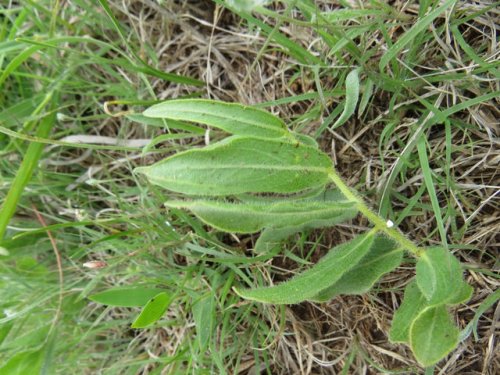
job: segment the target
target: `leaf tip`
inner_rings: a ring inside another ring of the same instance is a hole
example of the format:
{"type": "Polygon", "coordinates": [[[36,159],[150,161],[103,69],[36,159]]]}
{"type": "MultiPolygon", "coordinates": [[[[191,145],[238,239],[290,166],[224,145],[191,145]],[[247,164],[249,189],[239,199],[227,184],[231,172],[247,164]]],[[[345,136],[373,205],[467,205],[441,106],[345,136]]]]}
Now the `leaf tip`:
{"type": "Polygon", "coordinates": [[[238,288],[233,286],[232,289],[235,294],[242,298],[246,298],[244,296],[238,288]]]}
{"type": "Polygon", "coordinates": [[[147,170],[148,172],[149,167],[138,167],[134,169],[133,168],[133,173],[136,174],[148,175],[147,174],[147,170]]]}

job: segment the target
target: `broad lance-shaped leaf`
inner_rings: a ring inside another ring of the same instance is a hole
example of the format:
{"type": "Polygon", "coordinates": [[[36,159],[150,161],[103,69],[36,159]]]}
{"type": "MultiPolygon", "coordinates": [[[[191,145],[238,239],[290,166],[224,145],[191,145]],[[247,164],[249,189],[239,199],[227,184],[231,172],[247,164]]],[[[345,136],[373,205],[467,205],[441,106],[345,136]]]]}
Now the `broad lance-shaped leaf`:
{"type": "Polygon", "coordinates": [[[189,195],[204,195],[217,196],[247,193],[293,193],[325,185],[328,180],[328,175],[331,170],[331,161],[328,156],[313,147],[281,139],[273,140],[268,140],[245,137],[230,137],[223,141],[201,149],[194,149],[179,153],[149,167],[136,168],[136,171],[142,173],[153,183],[167,189],[189,195]]]}
{"type": "Polygon", "coordinates": [[[152,298],[165,290],[157,288],[135,287],[129,287],[125,288],[119,287],[121,288],[114,288],[89,296],[89,299],[96,302],[107,305],[115,306],[128,307],[143,306],[152,298]]]}
{"type": "MultiPolygon", "coordinates": [[[[333,216],[327,219],[323,219],[317,218],[296,226],[276,227],[266,227],[261,233],[255,244],[254,251],[258,253],[265,253],[270,251],[280,244],[284,240],[296,233],[306,230],[329,227],[351,218],[343,215],[339,216],[333,216]]],[[[332,202],[336,201],[341,202],[347,200],[338,190],[329,190],[307,199],[320,202],[332,202]]],[[[354,211],[352,213],[354,216],[354,211]]]]}
{"type": "Polygon", "coordinates": [[[170,100],[152,106],[143,112],[144,116],[154,118],[164,118],[176,120],[187,121],[203,124],[215,127],[236,135],[253,136],[267,138],[291,137],[283,121],[270,113],[262,110],[236,103],[227,103],[218,101],[201,99],[184,99],[182,100],[170,100]]]}
{"type": "Polygon", "coordinates": [[[370,232],[359,236],[349,242],[338,246],[332,249],[315,265],[289,280],[275,286],[253,289],[235,290],[242,297],[248,299],[266,303],[281,304],[296,304],[311,299],[319,292],[339,280],[342,276],[356,265],[366,254],[369,250],[374,240],[374,233],[370,232]]]}
{"type": "Polygon", "coordinates": [[[438,362],[451,352],[458,345],[459,332],[445,306],[441,305],[427,308],[419,314],[411,326],[410,331],[410,345],[415,356],[419,363],[424,366],[430,366],[438,362]]]}
{"type": "Polygon", "coordinates": [[[414,279],[406,286],[402,303],[394,315],[389,336],[390,341],[396,343],[396,342],[409,343],[410,339],[410,329],[411,325],[421,311],[427,307],[427,300],[418,287],[416,280],[414,279]]]}
{"type": "Polygon", "coordinates": [[[259,202],[251,203],[233,203],[221,201],[200,199],[189,201],[169,201],[164,204],[168,207],[188,209],[204,222],[222,231],[240,233],[254,233],[266,227],[272,227],[279,228],[303,225],[317,220],[340,221],[346,220],[355,216],[357,212],[354,202],[344,201],[281,199],[272,203],[259,202]]]}
{"type": "Polygon", "coordinates": [[[131,328],[144,328],[152,324],[153,324],[161,318],[171,303],[172,297],[166,293],[162,292],[151,298],[143,308],[140,314],[136,319],[131,326],[131,328]]]}
{"type": "Polygon", "coordinates": [[[417,283],[421,291],[427,299],[430,305],[435,304],[443,304],[456,295],[462,284],[462,271],[460,263],[447,249],[439,247],[434,247],[426,250],[419,259],[416,266],[416,277],[417,283]]]}
{"type": "Polygon", "coordinates": [[[400,265],[403,257],[403,250],[400,248],[396,248],[396,244],[386,237],[381,236],[377,236],[367,255],[353,268],[345,274],[335,283],[314,296],[313,300],[320,302],[324,302],[330,300],[340,294],[357,295],[363,294],[370,290],[375,283],[383,275],[393,270],[400,265]]]}

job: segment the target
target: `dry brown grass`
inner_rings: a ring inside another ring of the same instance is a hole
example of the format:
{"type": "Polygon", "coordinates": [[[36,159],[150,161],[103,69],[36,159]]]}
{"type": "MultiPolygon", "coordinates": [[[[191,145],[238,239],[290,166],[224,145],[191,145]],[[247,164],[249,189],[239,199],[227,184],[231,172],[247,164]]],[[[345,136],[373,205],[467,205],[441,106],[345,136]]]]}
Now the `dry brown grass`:
{"type": "MultiPolygon", "coordinates": [[[[120,20],[139,35],[144,49],[148,45],[156,51],[158,68],[201,79],[205,82],[204,96],[227,101],[254,104],[318,90],[309,66],[301,66],[255,28],[251,28],[237,16],[208,1],[166,2],[122,0],[113,2],[113,9],[120,20]]],[[[409,266],[387,276],[370,295],[340,297],[322,305],[307,303],[286,308],[286,325],[281,332],[278,308],[265,307],[276,320],[268,322],[270,331],[282,333],[265,347],[273,361],[273,374],[340,374],[353,350],[357,353],[347,373],[366,374],[382,373],[381,368],[413,373],[421,372],[407,347],[389,343],[387,335],[393,313],[400,303],[404,287],[412,275],[409,266]]],[[[472,300],[457,309],[461,328],[471,320],[476,309],[487,296],[497,289],[499,282],[493,273],[498,271],[499,225],[498,189],[500,184],[499,175],[498,119],[500,115],[498,97],[466,109],[454,115],[464,126],[451,128],[452,161],[450,170],[443,169],[446,149],[444,128],[435,126],[428,134],[431,166],[438,177],[448,173],[453,189],[448,191],[444,182],[439,185],[438,196],[442,207],[448,206],[455,215],[445,222],[450,242],[467,246],[454,252],[467,265],[466,278],[476,289],[472,300]],[[466,223],[466,231],[456,231],[466,223]]],[[[318,140],[322,148],[330,154],[340,172],[351,185],[366,193],[375,205],[404,146],[414,133],[421,115],[418,98],[427,98],[438,107],[445,108],[480,94],[499,90],[499,81],[487,73],[462,79],[428,82],[419,76],[435,72],[470,72],[473,68],[457,45],[452,34],[448,31],[423,43],[420,53],[426,56],[424,65],[415,65],[412,79],[424,81],[413,94],[389,111],[390,93],[378,89],[362,119],[353,119],[337,130],[323,133],[318,140]],[[385,124],[396,119],[396,124],[380,147],[379,143],[385,124]]],[[[478,326],[478,341],[471,336],[446,360],[437,366],[436,374],[497,374],[500,370],[500,355],[497,347],[500,309],[498,305],[481,316],[478,326]]],[[[461,31],[468,43],[487,61],[498,61],[498,9],[493,8],[462,25],[461,31]]],[[[427,244],[439,243],[434,214],[425,191],[420,201],[424,205],[417,215],[406,217],[400,225],[401,229],[417,242],[427,244]]],[[[407,168],[394,182],[394,193],[409,198],[415,195],[423,183],[420,168],[407,168]]],[[[313,261],[334,244],[349,238],[367,223],[359,221],[324,233],[313,261]]],[[[322,48],[313,29],[283,22],[279,30],[302,45],[318,51],[322,48]]],[[[317,99],[282,105],[274,105],[269,109],[291,123],[320,103],[317,99]]],[[[396,14],[410,22],[388,29],[393,41],[408,28],[418,13],[417,2],[390,2],[396,14]]],[[[166,330],[166,335],[145,338],[148,354],[175,353],[176,346],[171,339],[184,333],[176,330],[166,330]]],[[[152,81],[152,88],[159,99],[175,98],[198,91],[194,88],[166,83],[160,79],[152,81]]],[[[311,135],[342,98],[329,97],[326,108],[315,119],[294,123],[311,135]]],[[[375,62],[387,47],[382,32],[362,37],[363,48],[377,50],[373,57],[375,62]]],[[[492,4],[486,1],[457,2],[454,12],[469,14],[492,4]]],[[[257,374],[261,370],[254,367],[251,347],[240,366],[240,374],[257,374]]],[[[286,277],[296,267],[296,263],[278,258],[273,262],[286,277]]],[[[405,201],[395,198],[391,202],[394,213],[405,208],[405,201]]],[[[326,78],[321,83],[323,90],[335,88],[337,81],[326,78]]],[[[321,7],[335,9],[337,2],[325,2],[321,7]]],[[[271,24],[276,23],[272,18],[260,17],[271,24]]],[[[263,271],[271,281],[269,271],[263,271]]],[[[436,25],[447,21],[441,18],[436,25]]]]}

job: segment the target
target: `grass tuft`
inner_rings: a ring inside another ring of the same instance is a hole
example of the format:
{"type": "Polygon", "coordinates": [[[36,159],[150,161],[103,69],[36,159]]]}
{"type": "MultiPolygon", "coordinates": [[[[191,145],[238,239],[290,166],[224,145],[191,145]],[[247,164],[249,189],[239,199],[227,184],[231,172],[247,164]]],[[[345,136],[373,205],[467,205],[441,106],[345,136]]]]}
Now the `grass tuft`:
{"type": "Polygon", "coordinates": [[[231,288],[245,284],[268,285],[287,279],[321,257],[332,247],[363,231],[368,223],[358,219],[326,231],[317,230],[297,235],[275,254],[256,255],[251,251],[257,238],[251,235],[229,236],[212,229],[179,210],[165,210],[163,203],[178,196],[153,187],[131,172],[135,167],[149,165],[177,151],[190,149],[221,138],[220,131],[190,124],[138,117],[145,107],[164,99],[203,97],[263,107],[278,115],[295,131],[312,136],[331,157],[343,178],[363,193],[377,211],[422,245],[444,244],[466,264],[465,278],[476,289],[472,300],[457,308],[463,339],[458,352],[436,366],[441,373],[495,374],[500,370],[500,359],[494,350],[498,272],[498,171],[499,65],[497,49],[498,3],[488,1],[365,2],[327,1],[273,2],[250,13],[230,7],[226,1],[200,2],[113,0],[57,2],[28,0],[0,5],[0,251],[0,334],[0,373],[64,373],[225,374],[347,374],[370,370],[382,373],[423,373],[405,347],[388,343],[387,330],[411,275],[404,267],[386,276],[367,297],[341,296],[323,304],[307,303],[285,307],[243,302],[231,288]],[[141,308],[106,307],[87,298],[111,287],[136,285],[160,288],[175,296],[161,320],[144,330],[130,328],[141,308]],[[101,268],[84,268],[83,263],[97,261],[101,268]]]}

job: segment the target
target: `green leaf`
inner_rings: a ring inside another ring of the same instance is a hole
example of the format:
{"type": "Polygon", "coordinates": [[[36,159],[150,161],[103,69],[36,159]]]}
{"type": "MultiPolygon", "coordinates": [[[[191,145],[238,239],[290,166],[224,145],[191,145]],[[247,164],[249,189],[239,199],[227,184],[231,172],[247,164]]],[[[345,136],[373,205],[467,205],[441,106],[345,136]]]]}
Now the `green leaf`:
{"type": "MultiPolygon", "coordinates": [[[[329,219],[317,219],[306,222],[301,225],[278,228],[270,227],[265,228],[261,233],[255,244],[254,250],[258,253],[266,253],[270,251],[282,243],[282,241],[296,233],[307,230],[328,227],[332,226],[342,221],[349,219],[351,217],[342,217],[336,216],[329,219]]],[[[319,202],[330,202],[337,201],[341,202],[346,200],[346,199],[339,190],[329,190],[312,197],[306,198],[307,199],[319,202]]]]}
{"type": "Polygon", "coordinates": [[[6,361],[0,368],[0,374],[16,375],[35,374],[39,374],[42,367],[43,359],[43,353],[44,355],[42,348],[37,350],[33,350],[23,351],[16,354],[6,361]]]}
{"type": "Polygon", "coordinates": [[[188,123],[185,123],[171,119],[167,120],[159,118],[153,118],[147,117],[142,114],[136,113],[125,115],[126,118],[132,121],[140,123],[144,125],[152,126],[171,129],[177,129],[200,135],[205,134],[205,129],[188,123]]]}
{"type": "Polygon", "coordinates": [[[465,282],[462,282],[458,288],[456,289],[456,293],[447,300],[446,303],[448,305],[456,305],[460,304],[465,303],[470,299],[473,293],[473,289],[470,285],[465,282]]]}
{"type": "Polygon", "coordinates": [[[298,141],[304,144],[304,145],[311,146],[315,148],[319,148],[319,146],[316,140],[312,137],[304,134],[298,133],[293,132],[293,137],[298,141]]]}
{"type": "Polygon", "coordinates": [[[254,246],[254,251],[258,253],[267,253],[273,250],[277,246],[281,245],[281,242],[296,233],[300,232],[302,229],[302,227],[286,227],[284,228],[265,228],[261,233],[254,246]]]}
{"type": "Polygon", "coordinates": [[[358,113],[357,117],[360,118],[364,112],[372,96],[374,88],[374,82],[369,78],[367,78],[365,83],[363,92],[358,109],[358,113]]]}
{"type": "Polygon", "coordinates": [[[270,140],[242,137],[233,137],[202,149],[194,149],[179,153],[149,167],[136,168],[136,171],[145,175],[149,181],[166,189],[189,195],[207,195],[216,196],[247,193],[293,193],[325,185],[328,180],[328,175],[331,170],[331,161],[328,156],[313,147],[287,141],[282,139],[270,140]]]}
{"type": "Polygon", "coordinates": [[[332,249],[315,265],[289,280],[275,286],[253,289],[235,290],[242,297],[248,299],[266,303],[281,304],[294,304],[311,299],[322,290],[334,283],[357,264],[369,250],[374,240],[374,233],[370,232],[357,237],[351,241],[338,246],[332,249]]]}
{"type": "MultiPolygon", "coordinates": [[[[0,324],[0,347],[12,329],[14,324],[14,321],[10,321],[5,323],[0,324]]],[[[0,313],[0,318],[4,318],[6,316],[2,313],[0,313]]]]}
{"type": "Polygon", "coordinates": [[[215,228],[226,232],[247,233],[254,233],[266,227],[280,228],[294,226],[301,226],[318,220],[332,222],[338,222],[346,220],[355,216],[357,212],[355,204],[349,201],[307,200],[283,199],[270,203],[263,202],[245,203],[232,203],[221,201],[200,199],[189,201],[169,201],[164,204],[168,207],[188,209],[204,222],[215,228]]]}
{"type": "Polygon", "coordinates": [[[199,300],[194,304],[192,308],[193,318],[195,322],[196,330],[196,335],[200,350],[202,352],[206,349],[215,325],[215,301],[213,295],[208,295],[199,300]]]}
{"type": "Polygon", "coordinates": [[[171,297],[167,293],[163,292],[158,294],[149,300],[142,310],[140,314],[136,319],[131,326],[133,328],[144,328],[154,323],[160,319],[163,315],[167,309],[171,302],[171,297]]]}
{"type": "Polygon", "coordinates": [[[354,114],[358,100],[359,96],[359,77],[358,75],[359,69],[355,69],[348,74],[346,78],[346,99],[343,111],[342,113],[335,123],[331,127],[332,130],[342,125],[354,114]]]}
{"type": "Polygon", "coordinates": [[[409,334],[411,325],[420,312],[427,307],[427,301],[425,297],[421,292],[418,287],[416,280],[412,280],[407,286],[404,293],[404,297],[402,303],[397,311],[395,312],[389,336],[390,341],[394,343],[400,342],[405,343],[410,343],[410,336],[409,334]]]}
{"type": "Polygon", "coordinates": [[[425,16],[421,18],[406,32],[402,36],[398,37],[397,42],[392,45],[382,57],[380,61],[379,66],[380,70],[383,70],[384,68],[399,52],[401,50],[414,39],[418,34],[426,29],[430,23],[449,7],[453,5],[457,0],[447,0],[439,7],[435,9],[429,13],[425,16]]]}
{"type": "Polygon", "coordinates": [[[416,266],[416,277],[417,283],[421,291],[427,299],[430,305],[446,303],[449,299],[454,297],[462,284],[462,271],[460,263],[448,250],[440,247],[434,247],[426,250],[419,259],[416,266]]]}
{"type": "MultiPolygon", "coordinates": [[[[24,190],[27,185],[30,181],[44,149],[44,145],[40,143],[32,142],[24,153],[23,160],[17,171],[14,179],[11,183],[7,196],[3,198],[3,202],[0,206],[0,242],[4,237],[9,223],[15,212],[24,190]]],[[[47,137],[50,133],[52,128],[56,123],[56,112],[55,109],[41,119],[36,131],[36,136],[42,138],[47,137]]],[[[51,110],[57,106],[57,99],[52,99],[48,109],[51,110]]],[[[43,106],[38,108],[45,108],[43,106]]]]}
{"type": "Polygon", "coordinates": [[[383,275],[393,270],[400,265],[403,258],[403,250],[400,248],[396,248],[396,244],[386,237],[381,236],[377,236],[369,252],[357,265],[344,275],[336,283],[322,291],[314,297],[314,301],[324,302],[330,300],[334,297],[341,294],[354,295],[363,294],[370,290],[377,280],[383,275]]]}
{"type": "Polygon", "coordinates": [[[200,123],[218,128],[235,135],[256,136],[266,138],[276,138],[290,136],[290,135],[283,121],[270,113],[263,110],[235,103],[227,103],[218,101],[201,99],[185,99],[181,100],[170,100],[152,106],[143,112],[144,116],[155,118],[163,118],[200,123]]]}
{"type": "Polygon", "coordinates": [[[459,332],[445,306],[441,305],[427,308],[419,314],[413,323],[410,330],[410,343],[413,353],[420,364],[424,366],[430,366],[436,363],[442,359],[456,347],[458,343],[459,332]]]}
{"type": "Polygon", "coordinates": [[[109,18],[111,22],[127,48],[127,52],[131,53],[134,58],[139,62],[141,66],[137,67],[140,71],[163,79],[167,81],[198,86],[203,86],[204,82],[196,79],[166,72],[154,68],[148,65],[134,50],[129,43],[129,38],[125,35],[127,35],[114,15],[109,5],[107,0],[98,0],[98,1],[109,18]]]}
{"type": "Polygon", "coordinates": [[[134,287],[128,287],[124,288],[120,287],[106,290],[102,292],[89,296],[90,300],[106,305],[126,307],[142,307],[153,297],[164,291],[163,289],[156,288],[134,287]]]}
{"type": "Polygon", "coordinates": [[[417,144],[417,149],[419,157],[420,164],[422,171],[423,178],[427,189],[436,221],[438,230],[440,234],[441,240],[443,246],[447,247],[447,238],[444,223],[442,218],[441,209],[437,195],[430,165],[426,149],[426,143],[424,137],[420,137],[420,138],[417,144]]]}

